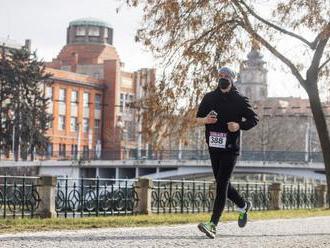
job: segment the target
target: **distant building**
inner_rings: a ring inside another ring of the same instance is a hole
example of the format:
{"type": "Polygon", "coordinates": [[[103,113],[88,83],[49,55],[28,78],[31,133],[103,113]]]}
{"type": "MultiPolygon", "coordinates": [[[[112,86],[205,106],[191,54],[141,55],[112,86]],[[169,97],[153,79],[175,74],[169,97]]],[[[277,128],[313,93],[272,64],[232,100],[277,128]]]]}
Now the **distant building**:
{"type": "Polygon", "coordinates": [[[113,28],[107,23],[101,20],[88,18],[75,20],[70,23],[67,29],[67,43],[53,60],[47,63],[47,71],[53,74],[54,84],[46,90],[52,100],[49,111],[54,115],[54,121],[48,133],[51,139],[48,150],[54,156],[66,157],[77,156],[79,151],[83,151],[80,156],[111,158],[120,158],[125,155],[124,148],[137,149],[143,149],[142,140],[136,110],[127,107],[127,104],[137,98],[143,97],[142,86],[155,82],[155,69],[143,69],[133,72],[125,71],[124,66],[113,44],[113,28]]]}

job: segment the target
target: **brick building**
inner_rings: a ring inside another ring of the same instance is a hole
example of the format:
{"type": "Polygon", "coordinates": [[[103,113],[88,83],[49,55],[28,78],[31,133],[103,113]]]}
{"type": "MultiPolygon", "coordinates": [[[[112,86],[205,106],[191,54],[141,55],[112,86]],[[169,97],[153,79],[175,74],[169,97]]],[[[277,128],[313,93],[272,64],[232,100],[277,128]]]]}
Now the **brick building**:
{"type": "Polygon", "coordinates": [[[137,98],[143,97],[143,86],[155,82],[155,69],[143,69],[133,72],[125,71],[124,66],[113,44],[113,29],[108,23],[91,18],[72,21],[67,29],[67,43],[53,60],[47,63],[47,71],[53,74],[52,78],[54,82],[51,87],[46,88],[47,94],[52,99],[49,110],[55,117],[48,133],[51,139],[48,150],[54,156],[66,157],[75,156],[101,156],[108,159],[121,157],[125,155],[124,148],[144,149],[136,110],[127,108],[127,104],[137,98]]]}

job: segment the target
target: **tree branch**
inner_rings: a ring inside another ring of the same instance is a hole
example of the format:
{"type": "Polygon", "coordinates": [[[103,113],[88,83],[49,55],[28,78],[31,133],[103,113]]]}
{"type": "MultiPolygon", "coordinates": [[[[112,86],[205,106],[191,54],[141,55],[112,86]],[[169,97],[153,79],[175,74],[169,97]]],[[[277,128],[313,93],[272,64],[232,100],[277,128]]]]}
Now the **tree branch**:
{"type": "Polygon", "coordinates": [[[327,59],[327,60],[322,63],[322,64],[318,69],[318,71],[322,70],[323,67],[329,62],[330,62],[330,58],[327,59]]]}
{"type": "Polygon", "coordinates": [[[233,0],[233,1],[242,14],[244,21],[240,26],[264,46],[274,55],[278,58],[285,64],[289,67],[293,74],[298,80],[303,87],[305,88],[305,81],[299,71],[291,61],[286,57],[282,54],[273,46],[254,30],[248,18],[247,14],[243,9],[239,2],[237,0],[233,0]]]}
{"type": "Polygon", "coordinates": [[[263,18],[259,15],[247,5],[244,1],[240,1],[245,7],[250,14],[263,23],[273,28],[278,31],[295,38],[301,41],[307,45],[312,49],[316,49],[314,47],[314,42],[309,42],[308,40],[301,36],[297,34],[282,28],[275,24],[270,22],[263,18]]]}
{"type": "Polygon", "coordinates": [[[313,81],[317,80],[320,62],[325,48],[327,43],[329,39],[329,36],[328,36],[323,39],[320,40],[317,46],[310,66],[308,70],[307,71],[307,81],[313,80],[311,81],[313,81]]]}

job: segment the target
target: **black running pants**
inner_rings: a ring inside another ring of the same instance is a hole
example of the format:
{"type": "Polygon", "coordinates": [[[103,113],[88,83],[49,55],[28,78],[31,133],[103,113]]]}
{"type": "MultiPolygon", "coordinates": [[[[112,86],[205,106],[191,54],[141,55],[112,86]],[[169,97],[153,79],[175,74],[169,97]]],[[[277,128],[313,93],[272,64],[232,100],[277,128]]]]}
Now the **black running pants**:
{"type": "Polygon", "coordinates": [[[217,225],[224,209],[226,203],[227,197],[233,202],[240,208],[243,208],[245,205],[245,201],[239,194],[235,188],[231,185],[230,180],[231,176],[237,160],[237,155],[232,153],[226,152],[220,152],[215,149],[210,148],[209,153],[210,151],[210,157],[213,171],[216,181],[216,195],[214,204],[213,209],[213,213],[211,219],[212,222],[217,225]]]}

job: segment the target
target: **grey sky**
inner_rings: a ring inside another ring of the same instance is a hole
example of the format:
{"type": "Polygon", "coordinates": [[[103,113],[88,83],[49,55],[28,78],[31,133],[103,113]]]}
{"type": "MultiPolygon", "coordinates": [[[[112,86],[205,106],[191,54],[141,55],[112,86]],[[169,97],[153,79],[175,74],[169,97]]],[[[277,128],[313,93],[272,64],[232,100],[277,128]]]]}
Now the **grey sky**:
{"type": "MultiPolygon", "coordinates": [[[[111,24],[114,29],[114,44],[122,60],[125,64],[128,71],[132,71],[144,67],[154,67],[154,63],[151,55],[143,50],[142,46],[134,42],[134,34],[141,18],[141,11],[135,8],[128,8],[124,5],[120,12],[116,14],[116,9],[120,4],[118,0],[14,0],[0,0],[0,37],[4,38],[9,37],[21,43],[26,39],[32,39],[32,48],[37,49],[38,57],[48,61],[57,56],[66,41],[66,29],[70,21],[80,18],[87,17],[92,17],[101,19],[111,24]]],[[[284,73],[280,71],[274,71],[269,67],[268,81],[269,79],[269,96],[288,96],[293,95],[298,96],[303,95],[297,89],[297,83],[289,73],[284,73]],[[291,82],[288,88],[287,81],[291,82]]]]}

